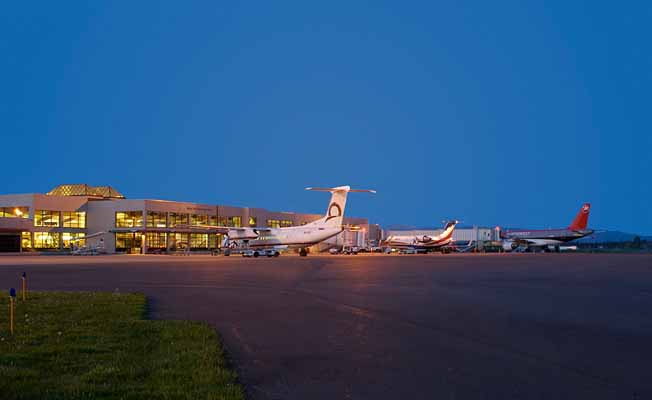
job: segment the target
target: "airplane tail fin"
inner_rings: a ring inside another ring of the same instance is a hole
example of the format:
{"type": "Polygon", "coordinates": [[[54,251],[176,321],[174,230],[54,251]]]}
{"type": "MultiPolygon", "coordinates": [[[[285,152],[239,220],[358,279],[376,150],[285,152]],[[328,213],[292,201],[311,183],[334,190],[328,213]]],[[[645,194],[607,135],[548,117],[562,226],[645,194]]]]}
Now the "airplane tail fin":
{"type": "Polygon", "coordinates": [[[453,232],[456,226],[459,222],[460,221],[455,220],[451,220],[447,222],[441,235],[443,239],[444,238],[447,239],[452,238],[453,232]]]}
{"type": "Polygon", "coordinates": [[[584,203],[572,223],[569,225],[568,229],[573,230],[585,230],[587,226],[590,210],[590,203],[584,203]]]}
{"type": "Polygon", "coordinates": [[[327,208],[326,215],[322,218],[307,225],[324,225],[333,227],[342,226],[343,219],[348,192],[362,192],[377,193],[373,190],[351,189],[350,186],[338,186],[340,187],[328,188],[316,188],[312,187],[306,188],[306,190],[317,191],[325,191],[331,193],[331,199],[327,208]]]}

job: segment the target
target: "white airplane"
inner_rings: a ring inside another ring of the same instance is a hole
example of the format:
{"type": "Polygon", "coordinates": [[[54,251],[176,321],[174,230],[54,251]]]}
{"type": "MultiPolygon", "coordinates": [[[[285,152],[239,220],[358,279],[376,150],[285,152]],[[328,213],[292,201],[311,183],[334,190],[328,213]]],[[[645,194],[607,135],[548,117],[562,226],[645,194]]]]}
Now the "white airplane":
{"type": "Polygon", "coordinates": [[[447,246],[451,245],[453,232],[459,221],[455,220],[447,222],[442,233],[433,237],[427,236],[417,237],[419,236],[397,235],[388,236],[383,243],[383,246],[396,249],[408,249],[418,251],[426,252],[434,250],[440,250],[443,252],[447,252],[447,246]]]}
{"type": "Polygon", "coordinates": [[[307,188],[305,190],[330,192],[332,195],[325,216],[306,225],[280,228],[259,228],[243,227],[239,228],[229,227],[207,227],[207,228],[226,235],[223,245],[226,249],[224,254],[228,256],[230,247],[246,248],[254,258],[260,255],[278,256],[280,250],[298,247],[300,256],[307,256],[307,248],[339,234],[344,230],[342,225],[347,196],[351,192],[361,192],[376,193],[375,190],[352,189],[348,186],[340,186],[333,188],[307,188]]]}

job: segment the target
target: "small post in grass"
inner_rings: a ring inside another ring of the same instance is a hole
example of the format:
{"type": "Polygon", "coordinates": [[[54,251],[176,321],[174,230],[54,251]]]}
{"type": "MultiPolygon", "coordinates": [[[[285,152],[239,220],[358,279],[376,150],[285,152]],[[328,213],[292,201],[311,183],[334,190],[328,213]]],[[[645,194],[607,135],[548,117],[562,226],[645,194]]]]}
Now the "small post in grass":
{"type": "Polygon", "coordinates": [[[10,332],[13,337],[14,329],[14,303],[16,295],[16,292],[14,288],[11,288],[10,291],[10,332]]]}
{"type": "Polygon", "coordinates": [[[25,301],[26,299],[26,293],[27,289],[26,280],[26,274],[24,271],[22,274],[22,300],[25,301]]]}

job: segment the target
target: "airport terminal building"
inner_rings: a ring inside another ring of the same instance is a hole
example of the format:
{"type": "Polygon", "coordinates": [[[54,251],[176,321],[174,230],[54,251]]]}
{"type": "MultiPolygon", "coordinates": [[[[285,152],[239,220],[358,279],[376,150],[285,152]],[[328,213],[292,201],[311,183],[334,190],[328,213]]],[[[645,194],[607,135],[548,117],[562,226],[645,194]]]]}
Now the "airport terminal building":
{"type": "MultiPolygon", "coordinates": [[[[128,199],[115,189],[109,186],[94,187],[84,184],[59,185],[46,194],[16,194],[0,195],[0,252],[46,251],[67,252],[75,245],[99,246],[108,253],[147,253],[181,249],[199,252],[212,250],[220,247],[223,237],[208,230],[206,226],[251,227],[285,227],[302,225],[321,218],[322,214],[305,214],[290,212],[275,212],[260,208],[254,208],[147,199],[128,199]]],[[[321,251],[336,245],[364,246],[370,240],[378,240],[381,230],[375,225],[369,225],[368,220],[363,218],[345,218],[344,223],[349,228],[334,238],[310,250],[321,251]]]]}

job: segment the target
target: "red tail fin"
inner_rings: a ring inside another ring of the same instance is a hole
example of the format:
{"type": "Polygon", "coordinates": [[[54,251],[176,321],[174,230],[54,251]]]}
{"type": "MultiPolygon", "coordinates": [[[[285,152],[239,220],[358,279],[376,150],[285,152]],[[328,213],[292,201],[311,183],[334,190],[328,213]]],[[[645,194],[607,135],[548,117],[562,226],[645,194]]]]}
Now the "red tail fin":
{"type": "Polygon", "coordinates": [[[590,210],[590,204],[588,203],[583,204],[583,205],[568,229],[575,230],[583,230],[587,227],[590,210]]]}

